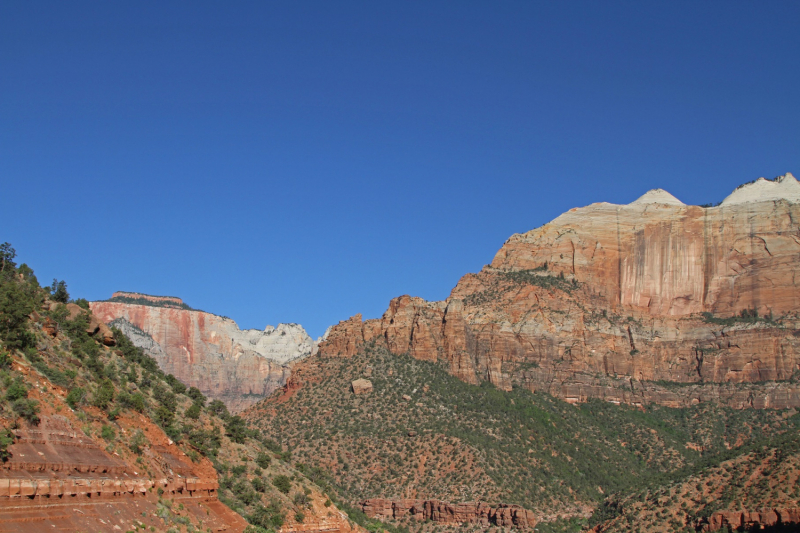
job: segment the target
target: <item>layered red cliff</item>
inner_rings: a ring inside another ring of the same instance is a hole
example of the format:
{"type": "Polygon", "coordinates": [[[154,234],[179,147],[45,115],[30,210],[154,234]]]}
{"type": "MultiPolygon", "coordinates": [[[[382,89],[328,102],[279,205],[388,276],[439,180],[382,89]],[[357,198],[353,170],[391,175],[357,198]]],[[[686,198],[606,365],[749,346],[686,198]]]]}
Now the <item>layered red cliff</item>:
{"type": "Polygon", "coordinates": [[[90,303],[92,312],[105,322],[119,326],[136,344],[157,360],[161,369],[173,375],[188,386],[195,386],[211,399],[220,399],[233,411],[238,411],[256,402],[285,384],[290,372],[287,362],[311,353],[313,343],[300,325],[282,324],[275,328],[269,327],[265,330],[240,330],[233,320],[205,312],[171,307],[100,301],[90,303]]]}
{"type": "MultiPolygon", "coordinates": [[[[13,441],[8,448],[9,457],[0,465],[0,532],[81,531],[137,530],[141,526],[163,528],[164,524],[156,515],[159,502],[166,499],[182,503],[180,514],[190,523],[201,523],[215,531],[242,532],[247,525],[243,518],[220,503],[217,497],[218,484],[217,475],[210,461],[201,457],[194,463],[150,420],[140,413],[123,414],[116,420],[124,439],[139,431],[145,435],[147,445],[139,458],[123,447],[118,448],[120,453],[107,451],[105,441],[87,436],[94,428],[62,402],[68,391],[52,384],[25,365],[15,362],[14,370],[24,375],[35,387],[28,395],[41,405],[40,422],[36,425],[2,418],[0,425],[13,428],[13,441]]],[[[94,415],[100,415],[93,407],[84,407],[94,415]]]]}
{"type": "Polygon", "coordinates": [[[790,381],[800,370],[800,204],[784,200],[737,203],[710,208],[683,205],[662,190],[629,205],[595,204],[568,212],[538,229],[512,236],[480,273],[464,275],[446,301],[432,302],[406,296],[395,298],[382,318],[363,321],[360,314],[333,327],[318,351],[324,356],[348,356],[356,353],[364,342],[384,342],[390,350],[426,360],[446,360],[452,374],[470,383],[487,380],[506,390],[515,385],[547,392],[574,402],[593,397],[633,404],[652,402],[676,406],[712,399],[737,407],[800,407],[800,386],[790,381]],[[718,319],[743,314],[751,318],[723,323],[718,319]]]}

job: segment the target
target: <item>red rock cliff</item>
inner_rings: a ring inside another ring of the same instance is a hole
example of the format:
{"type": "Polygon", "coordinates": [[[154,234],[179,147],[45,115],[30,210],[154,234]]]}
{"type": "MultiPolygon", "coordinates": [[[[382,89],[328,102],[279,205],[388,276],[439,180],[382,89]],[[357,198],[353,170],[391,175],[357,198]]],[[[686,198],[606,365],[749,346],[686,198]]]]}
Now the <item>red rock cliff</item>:
{"type": "Polygon", "coordinates": [[[300,325],[292,324],[281,324],[276,328],[269,326],[264,330],[240,330],[233,320],[201,311],[116,302],[90,302],[92,312],[106,323],[113,323],[155,359],[163,370],[174,375],[185,384],[199,388],[207,397],[224,401],[231,410],[238,411],[254,403],[284,385],[290,372],[287,362],[309,354],[314,344],[300,325]]]}
{"type": "Polygon", "coordinates": [[[374,518],[400,520],[406,517],[449,525],[475,524],[483,526],[494,526],[521,529],[534,528],[536,521],[533,513],[519,506],[501,504],[496,507],[492,507],[482,502],[470,502],[453,504],[437,500],[426,500],[414,499],[392,500],[376,498],[367,500],[361,503],[362,509],[367,516],[374,518]]]}
{"type": "MultiPolygon", "coordinates": [[[[678,406],[713,398],[736,407],[800,407],[800,387],[788,381],[800,368],[800,203],[786,200],[727,202],[715,209],[684,205],[663,191],[653,191],[630,205],[595,204],[570,211],[538,229],[512,236],[481,272],[464,276],[444,302],[431,302],[406,296],[393,299],[383,318],[363,321],[360,314],[333,327],[319,349],[322,356],[350,356],[369,340],[386,344],[392,351],[427,360],[445,360],[453,374],[472,384],[486,379],[506,390],[514,385],[545,391],[573,402],[592,397],[633,404],[650,402],[678,406]],[[718,319],[744,313],[752,318],[723,323],[718,319]],[[679,382],[681,387],[666,387],[662,382],[679,382]],[[754,313],[771,320],[752,319],[754,313]]],[[[794,187],[798,184],[789,174],[783,184],[794,187]]]]}

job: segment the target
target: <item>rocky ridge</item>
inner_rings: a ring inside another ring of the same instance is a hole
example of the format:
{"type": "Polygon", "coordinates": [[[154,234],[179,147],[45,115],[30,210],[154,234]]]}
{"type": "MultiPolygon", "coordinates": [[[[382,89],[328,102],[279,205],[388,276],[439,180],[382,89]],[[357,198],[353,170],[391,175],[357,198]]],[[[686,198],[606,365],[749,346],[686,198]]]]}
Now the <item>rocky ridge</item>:
{"type": "Polygon", "coordinates": [[[222,400],[233,411],[242,410],[284,385],[290,372],[289,363],[312,353],[316,345],[299,324],[280,324],[276,327],[268,326],[262,331],[253,329],[241,330],[233,320],[205,312],[184,308],[181,300],[169,296],[164,306],[160,305],[160,297],[149,297],[147,304],[112,301],[89,302],[91,309],[102,321],[117,327],[156,360],[164,371],[173,375],[188,386],[195,386],[210,398],[222,400]]]}
{"type": "Polygon", "coordinates": [[[577,402],[595,397],[618,403],[682,406],[713,399],[735,407],[800,407],[800,387],[796,381],[800,367],[800,203],[794,192],[800,185],[789,173],[773,182],[762,179],[740,188],[718,207],[686,206],[664,191],[652,191],[627,206],[603,203],[572,209],[544,226],[509,238],[487,267],[462,277],[445,302],[430,302],[406,295],[393,299],[382,318],[365,320],[359,314],[333,327],[318,349],[323,356],[352,356],[368,341],[380,342],[394,352],[446,363],[451,373],[472,384],[487,380],[505,390],[517,385],[577,402]],[[787,197],[774,198],[775,190],[787,197]]]}

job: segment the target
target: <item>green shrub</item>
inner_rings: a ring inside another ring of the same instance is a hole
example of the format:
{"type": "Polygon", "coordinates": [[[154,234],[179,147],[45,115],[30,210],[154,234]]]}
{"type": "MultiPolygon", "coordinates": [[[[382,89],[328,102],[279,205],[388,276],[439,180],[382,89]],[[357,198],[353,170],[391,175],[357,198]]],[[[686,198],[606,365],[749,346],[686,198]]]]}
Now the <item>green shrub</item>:
{"type": "Polygon", "coordinates": [[[148,442],[143,432],[138,428],[130,440],[129,447],[135,454],[140,455],[143,451],[144,446],[148,445],[148,442]]]}
{"type": "Polygon", "coordinates": [[[14,379],[8,387],[6,392],[5,399],[10,402],[13,402],[19,399],[26,398],[28,394],[28,390],[22,378],[18,377],[14,379]]]}
{"type": "MultiPolygon", "coordinates": [[[[35,336],[28,329],[28,317],[41,300],[35,285],[30,283],[20,282],[14,274],[13,268],[7,268],[0,272],[0,336],[3,340],[6,347],[12,349],[22,349],[35,345],[35,336]]],[[[14,262],[5,264],[10,266],[14,262]]]]}
{"type": "Polygon", "coordinates": [[[268,468],[271,462],[271,457],[267,454],[263,452],[259,452],[255,460],[256,464],[260,467],[264,469],[268,468]]]}
{"type": "Polygon", "coordinates": [[[173,411],[171,411],[162,405],[158,407],[155,411],[153,415],[153,420],[163,428],[171,426],[175,418],[175,415],[173,411]]]}
{"type": "Polygon", "coordinates": [[[70,390],[66,397],[65,401],[72,409],[76,409],[80,405],[82,404],[85,398],[85,389],[77,387],[70,390]]]}
{"type": "Polygon", "coordinates": [[[283,475],[278,475],[273,478],[273,484],[281,493],[288,494],[291,488],[291,484],[290,480],[287,476],[283,475]]]}
{"type": "Polygon", "coordinates": [[[187,389],[186,385],[181,382],[171,374],[169,374],[164,378],[176,394],[184,394],[187,389]]]}
{"type": "Polygon", "coordinates": [[[159,383],[157,383],[152,388],[153,398],[161,404],[166,409],[174,413],[177,408],[177,397],[173,392],[168,390],[159,383]]]}
{"type": "Polygon", "coordinates": [[[229,412],[227,408],[223,402],[219,400],[214,400],[208,404],[208,408],[209,412],[225,420],[230,416],[229,412]]]}
{"type": "Polygon", "coordinates": [[[252,514],[248,518],[251,524],[267,529],[276,529],[281,527],[284,522],[284,515],[278,502],[274,500],[266,507],[257,504],[252,514]]]}
{"type": "Polygon", "coordinates": [[[228,418],[225,423],[226,435],[229,436],[232,441],[236,443],[244,443],[246,438],[250,434],[246,423],[240,416],[236,415],[228,418]]]}
{"type": "Polygon", "coordinates": [[[8,448],[14,441],[14,436],[10,429],[5,428],[1,428],[0,431],[0,461],[5,462],[11,457],[11,453],[8,452],[8,448]]]}
{"type": "Polygon", "coordinates": [[[198,388],[194,387],[190,387],[187,393],[188,396],[192,399],[194,403],[201,407],[205,406],[206,402],[206,398],[198,388]]]}
{"type": "Polygon", "coordinates": [[[138,412],[142,413],[145,411],[146,407],[144,396],[140,393],[135,393],[130,396],[130,408],[138,412]]]}
{"type": "Polygon", "coordinates": [[[190,419],[197,420],[200,415],[200,406],[195,403],[185,410],[185,416],[190,419]]]}
{"type": "Polygon", "coordinates": [[[112,382],[106,377],[93,395],[92,403],[97,407],[104,410],[107,409],[108,405],[113,401],[115,391],[112,382]]]}
{"type": "Polygon", "coordinates": [[[26,398],[19,398],[12,403],[12,408],[18,415],[34,425],[38,424],[40,420],[38,416],[39,409],[37,401],[26,398]]]}
{"type": "Polygon", "coordinates": [[[69,294],[67,290],[67,286],[66,282],[62,280],[60,281],[54,278],[51,287],[49,288],[51,296],[51,298],[53,301],[66,304],[69,300],[69,294]]]}
{"type": "Polygon", "coordinates": [[[258,492],[264,492],[266,489],[266,485],[264,481],[260,477],[256,477],[251,480],[251,486],[252,484],[254,490],[258,492]]]}
{"type": "Polygon", "coordinates": [[[105,441],[111,441],[115,439],[116,433],[113,427],[109,425],[103,425],[101,429],[101,436],[105,441]]]}
{"type": "Polygon", "coordinates": [[[302,507],[306,507],[310,501],[308,495],[304,493],[296,493],[293,498],[293,502],[295,506],[302,507]]]}

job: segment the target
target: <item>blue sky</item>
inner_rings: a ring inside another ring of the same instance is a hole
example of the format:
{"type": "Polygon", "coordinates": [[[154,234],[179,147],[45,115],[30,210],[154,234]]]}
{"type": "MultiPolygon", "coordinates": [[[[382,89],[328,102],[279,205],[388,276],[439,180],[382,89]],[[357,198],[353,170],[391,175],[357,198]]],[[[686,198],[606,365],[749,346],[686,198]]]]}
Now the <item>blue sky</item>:
{"type": "Polygon", "coordinates": [[[42,281],[65,279],[73,296],[102,300],[118,289],[180,296],[190,305],[234,318],[244,328],[299,321],[316,337],[329,325],[361,311],[367,318],[380,316],[393,296],[408,294],[443,299],[463,274],[481,269],[511,234],[535,228],[570,208],[598,201],[628,203],[652,188],[663,187],[687,203],[717,202],[743,181],[800,171],[800,3],[796,2],[235,2],[18,2],[0,3],[0,242],[9,240],[42,281]]]}

